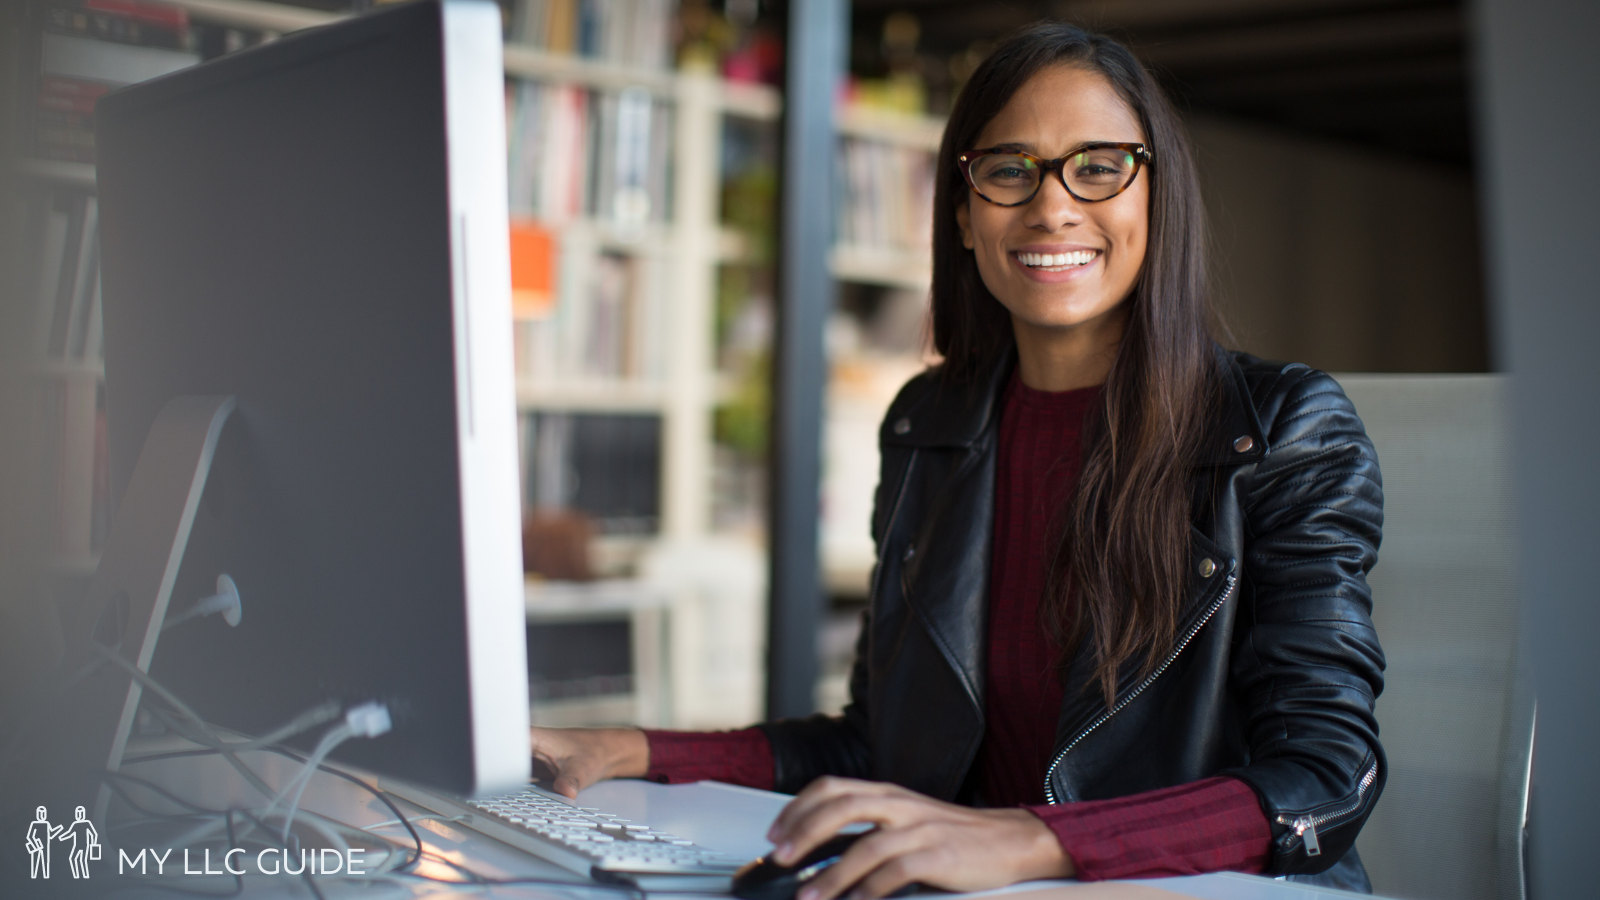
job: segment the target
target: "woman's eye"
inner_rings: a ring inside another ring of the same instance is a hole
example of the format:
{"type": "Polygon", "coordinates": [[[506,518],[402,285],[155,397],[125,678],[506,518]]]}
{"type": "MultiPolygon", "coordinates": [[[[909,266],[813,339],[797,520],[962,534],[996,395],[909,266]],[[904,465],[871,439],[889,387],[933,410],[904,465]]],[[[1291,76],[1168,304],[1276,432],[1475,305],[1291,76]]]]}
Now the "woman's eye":
{"type": "Polygon", "coordinates": [[[1034,177],[1034,168],[1025,158],[1002,156],[986,158],[981,169],[981,178],[987,182],[999,184],[1021,184],[1030,182],[1034,177]]]}
{"type": "Polygon", "coordinates": [[[1131,156],[1118,152],[1093,151],[1080,154],[1072,160],[1072,177],[1086,181],[1101,182],[1115,181],[1124,177],[1133,164],[1131,156]]]}

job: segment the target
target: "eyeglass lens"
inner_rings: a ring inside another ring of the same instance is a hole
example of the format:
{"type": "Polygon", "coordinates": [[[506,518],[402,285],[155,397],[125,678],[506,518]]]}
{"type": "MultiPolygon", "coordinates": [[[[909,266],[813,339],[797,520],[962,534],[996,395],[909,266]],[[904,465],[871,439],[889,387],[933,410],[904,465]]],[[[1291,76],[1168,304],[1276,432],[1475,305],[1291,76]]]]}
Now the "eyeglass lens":
{"type": "MultiPolygon", "coordinates": [[[[1136,160],[1132,152],[1116,147],[1086,149],[1062,160],[1059,171],[1070,192],[1081,199],[1091,201],[1108,199],[1124,190],[1136,173],[1136,160]]],[[[1031,198],[1039,185],[1045,167],[1036,159],[1020,154],[990,153],[973,159],[968,170],[973,186],[986,198],[996,203],[1013,204],[1025,202],[1031,198]]]]}

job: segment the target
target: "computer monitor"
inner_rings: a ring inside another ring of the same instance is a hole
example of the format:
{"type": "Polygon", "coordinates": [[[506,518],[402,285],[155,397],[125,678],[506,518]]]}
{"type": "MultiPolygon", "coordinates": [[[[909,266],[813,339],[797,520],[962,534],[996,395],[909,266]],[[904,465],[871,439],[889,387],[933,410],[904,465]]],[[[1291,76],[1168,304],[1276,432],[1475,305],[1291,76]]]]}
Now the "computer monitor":
{"type": "MultiPolygon", "coordinates": [[[[426,0],[310,30],[107,96],[97,108],[107,406],[112,493],[124,496],[95,588],[103,605],[98,625],[127,657],[147,655],[154,677],[219,725],[254,734],[323,702],[386,704],[394,729],[380,738],[346,743],[336,755],[376,773],[467,795],[526,783],[528,701],[511,326],[500,12],[489,0],[426,0]],[[115,569],[155,565],[126,551],[141,507],[166,509],[137,493],[176,497],[190,486],[158,466],[175,453],[141,449],[174,402],[205,446],[186,446],[209,472],[197,502],[173,514],[181,563],[173,576],[145,575],[131,603],[115,569]],[[224,573],[238,586],[243,616],[235,628],[214,617],[160,633],[161,606],[144,596],[168,590],[174,615],[210,592],[224,573]]],[[[132,706],[119,715],[114,743],[127,735],[132,706]]]]}

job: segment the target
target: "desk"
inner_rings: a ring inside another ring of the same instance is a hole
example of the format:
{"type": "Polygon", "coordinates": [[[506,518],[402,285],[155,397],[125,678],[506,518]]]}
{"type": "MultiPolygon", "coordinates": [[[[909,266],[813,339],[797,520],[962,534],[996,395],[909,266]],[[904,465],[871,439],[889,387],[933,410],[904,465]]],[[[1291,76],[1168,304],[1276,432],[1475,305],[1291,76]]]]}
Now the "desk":
{"type": "MultiPolygon", "coordinates": [[[[443,879],[459,878],[461,866],[491,881],[550,879],[561,884],[512,884],[477,886],[446,884],[405,877],[358,878],[320,877],[316,883],[326,898],[353,897],[405,900],[465,896],[530,900],[614,900],[628,896],[578,880],[561,868],[530,857],[453,822],[422,818],[413,822],[429,856],[415,869],[420,875],[443,879]]],[[[652,824],[737,855],[755,857],[769,849],[762,837],[770,820],[788,799],[782,795],[712,783],[666,786],[636,780],[599,784],[580,795],[584,803],[652,824]]],[[[1042,882],[1019,885],[984,895],[1019,900],[1334,900],[1358,895],[1285,883],[1254,876],[1223,873],[1193,877],[1082,885],[1072,882],[1042,882]]],[[[196,802],[214,807],[259,804],[260,798],[220,758],[198,757],[130,764],[127,770],[166,786],[196,802]]],[[[404,843],[410,839],[385,806],[369,792],[320,772],[310,781],[302,807],[309,811],[404,843]]],[[[202,874],[201,864],[191,863],[194,874],[182,874],[176,859],[169,861],[167,882],[141,885],[130,876],[118,877],[118,849],[108,840],[105,858],[92,873],[100,886],[115,887],[110,896],[125,900],[172,896],[171,887],[225,893],[233,888],[232,877],[202,874]]],[[[242,896],[253,898],[312,897],[300,877],[251,874],[245,878],[242,896]]],[[[283,784],[299,769],[299,764],[264,752],[240,755],[271,785],[283,784]]],[[[401,803],[409,817],[417,809],[401,803]]]]}

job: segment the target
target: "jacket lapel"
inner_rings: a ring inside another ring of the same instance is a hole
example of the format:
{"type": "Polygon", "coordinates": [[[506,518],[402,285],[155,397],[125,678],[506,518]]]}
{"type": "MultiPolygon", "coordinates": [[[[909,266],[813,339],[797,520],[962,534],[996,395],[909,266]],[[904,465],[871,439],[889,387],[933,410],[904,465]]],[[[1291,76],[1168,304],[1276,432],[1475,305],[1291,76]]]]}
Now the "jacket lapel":
{"type": "Polygon", "coordinates": [[[1014,366],[1014,354],[1009,354],[979,378],[956,384],[933,383],[927,396],[885,423],[885,444],[909,447],[925,453],[923,465],[937,466],[923,490],[932,495],[923,515],[909,527],[910,541],[902,552],[901,589],[908,605],[920,619],[949,665],[957,672],[974,711],[981,717],[990,551],[992,536],[997,424],[1001,391],[1014,366]]]}

